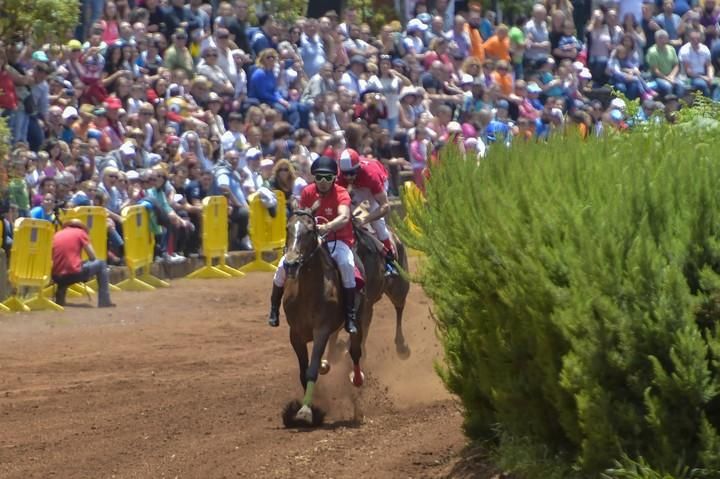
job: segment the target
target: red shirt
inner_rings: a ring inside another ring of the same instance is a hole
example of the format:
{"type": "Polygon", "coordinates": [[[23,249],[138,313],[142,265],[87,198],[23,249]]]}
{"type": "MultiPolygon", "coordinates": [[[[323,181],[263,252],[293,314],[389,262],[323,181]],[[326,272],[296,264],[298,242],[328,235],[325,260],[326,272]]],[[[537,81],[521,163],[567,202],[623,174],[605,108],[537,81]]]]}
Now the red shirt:
{"type": "Polygon", "coordinates": [[[82,267],[82,253],[84,246],[89,243],[89,238],[87,232],[82,229],[73,227],[67,227],[55,233],[52,243],[52,255],[53,263],[52,272],[53,276],[61,276],[80,273],[82,267]]]}
{"type": "Polygon", "coordinates": [[[374,169],[377,173],[382,178],[383,182],[387,181],[389,176],[387,171],[384,165],[378,160],[374,158],[362,158],[361,161],[362,168],[369,168],[374,169]]]}
{"type": "MultiPolygon", "coordinates": [[[[320,200],[320,205],[316,212],[317,215],[325,218],[329,221],[334,220],[339,215],[338,210],[340,205],[345,205],[351,209],[351,199],[348,191],[344,188],[335,184],[329,192],[322,196],[318,191],[316,184],[312,183],[307,186],[302,190],[300,202],[300,208],[311,208],[316,200],[320,200]]],[[[329,241],[338,240],[345,242],[349,246],[353,246],[354,242],[354,236],[351,222],[348,222],[343,228],[328,236],[329,241]]]]}
{"type": "Polygon", "coordinates": [[[17,99],[15,87],[11,77],[7,70],[3,69],[0,73],[0,108],[12,110],[17,107],[17,99]]]}
{"type": "MultiPolygon", "coordinates": [[[[361,165],[353,184],[353,188],[368,188],[373,196],[380,193],[385,190],[385,186],[386,174],[383,166],[376,160],[361,160],[361,165]]],[[[342,172],[337,178],[337,183],[343,187],[347,187],[348,183],[342,172]]]]}

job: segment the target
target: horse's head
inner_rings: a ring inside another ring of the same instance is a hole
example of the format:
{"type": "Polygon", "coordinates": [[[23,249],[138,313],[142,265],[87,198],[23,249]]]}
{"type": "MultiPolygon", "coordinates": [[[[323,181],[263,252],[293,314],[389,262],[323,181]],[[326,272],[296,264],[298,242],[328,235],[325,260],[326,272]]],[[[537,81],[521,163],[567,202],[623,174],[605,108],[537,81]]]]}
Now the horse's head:
{"type": "Polygon", "coordinates": [[[285,249],[284,265],[287,275],[292,278],[296,277],[298,271],[301,265],[310,259],[312,255],[316,252],[319,245],[319,239],[315,217],[311,211],[301,209],[293,212],[288,222],[285,249]]]}

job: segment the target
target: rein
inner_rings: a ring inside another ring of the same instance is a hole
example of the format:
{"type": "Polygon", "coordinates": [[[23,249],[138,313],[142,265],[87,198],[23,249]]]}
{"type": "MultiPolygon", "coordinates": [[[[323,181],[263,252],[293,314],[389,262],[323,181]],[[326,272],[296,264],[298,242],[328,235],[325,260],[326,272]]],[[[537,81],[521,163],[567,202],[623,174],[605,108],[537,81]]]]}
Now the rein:
{"type": "MultiPolygon", "coordinates": [[[[291,217],[294,216],[304,216],[312,219],[313,229],[311,230],[315,237],[315,241],[316,245],[312,251],[307,257],[303,256],[299,256],[297,262],[297,266],[299,270],[305,263],[311,260],[320,248],[324,243],[325,237],[320,236],[317,231],[317,220],[314,215],[308,212],[300,210],[297,210],[292,213],[291,217]]],[[[287,244],[284,251],[287,252],[287,244]]]]}

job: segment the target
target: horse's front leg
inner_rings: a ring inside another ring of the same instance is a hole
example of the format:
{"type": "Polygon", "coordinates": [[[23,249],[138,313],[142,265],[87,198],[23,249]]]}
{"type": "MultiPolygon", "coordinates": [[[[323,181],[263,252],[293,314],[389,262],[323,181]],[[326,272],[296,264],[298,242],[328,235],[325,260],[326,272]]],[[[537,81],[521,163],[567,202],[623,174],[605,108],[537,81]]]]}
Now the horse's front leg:
{"type": "Polygon", "coordinates": [[[297,357],[299,366],[299,376],[304,392],[307,388],[307,377],[306,375],[308,367],[308,357],[307,344],[297,332],[291,326],[290,331],[290,340],[297,357]]]}
{"type": "Polygon", "coordinates": [[[312,425],[313,420],[311,407],[313,401],[314,387],[317,381],[321,361],[325,351],[328,340],[330,335],[330,331],[324,330],[314,332],[312,353],[310,358],[310,362],[305,375],[307,382],[305,390],[305,395],[303,399],[303,406],[297,413],[296,418],[312,425]]]}
{"type": "MultiPolygon", "coordinates": [[[[364,374],[361,369],[360,364],[360,360],[362,356],[364,337],[367,333],[366,329],[369,325],[369,320],[364,321],[358,321],[358,334],[350,335],[350,344],[349,351],[353,364],[353,370],[350,374],[350,380],[355,387],[359,387],[363,385],[364,381],[364,374]]],[[[367,304],[363,304],[359,309],[358,314],[359,318],[365,318],[367,304]]]]}

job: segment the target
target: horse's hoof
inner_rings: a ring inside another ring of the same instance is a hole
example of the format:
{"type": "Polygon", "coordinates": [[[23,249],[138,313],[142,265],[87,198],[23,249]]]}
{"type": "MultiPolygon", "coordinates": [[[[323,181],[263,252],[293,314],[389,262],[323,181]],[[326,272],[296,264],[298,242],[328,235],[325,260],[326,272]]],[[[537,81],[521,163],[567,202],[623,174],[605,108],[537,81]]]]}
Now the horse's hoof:
{"type": "Polygon", "coordinates": [[[396,352],[399,358],[404,359],[402,360],[407,359],[410,357],[411,353],[410,349],[407,344],[403,342],[404,343],[396,343],[396,352]]]}
{"type": "Polygon", "coordinates": [[[320,364],[319,372],[322,376],[328,374],[331,368],[329,361],[325,360],[322,360],[320,364]]]}
{"type": "Polygon", "coordinates": [[[313,416],[311,408],[304,404],[296,414],[296,420],[301,421],[309,425],[311,425],[313,421],[313,416]]]}
{"type": "Polygon", "coordinates": [[[364,383],[365,377],[363,372],[361,370],[359,375],[356,375],[354,371],[352,371],[349,375],[350,382],[356,387],[361,387],[364,383]]]}

